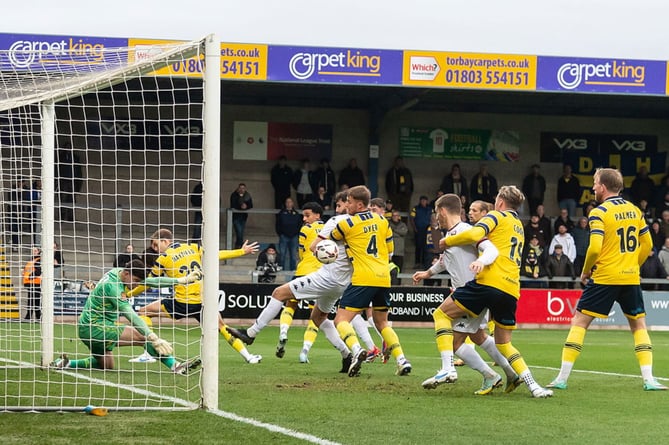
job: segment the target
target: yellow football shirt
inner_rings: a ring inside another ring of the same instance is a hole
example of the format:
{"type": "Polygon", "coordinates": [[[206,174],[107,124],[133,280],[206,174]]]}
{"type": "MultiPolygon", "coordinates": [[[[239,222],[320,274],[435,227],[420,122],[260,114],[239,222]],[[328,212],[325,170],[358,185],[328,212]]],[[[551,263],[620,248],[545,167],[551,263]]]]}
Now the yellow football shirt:
{"type": "Polygon", "coordinates": [[[392,237],[392,231],[386,219],[368,210],[341,219],[330,235],[334,241],[344,241],[347,253],[352,264],[353,272],[351,283],[357,286],[367,286],[390,287],[389,254],[393,252],[394,248],[392,237]]]}
{"type": "MultiPolygon", "coordinates": [[[[155,276],[166,276],[172,278],[177,278],[184,277],[197,268],[202,269],[201,260],[201,247],[195,243],[189,244],[174,242],[157,259],[150,273],[155,276]]],[[[178,284],[174,286],[174,297],[176,301],[191,304],[201,304],[201,281],[185,285],[178,284]]]]}
{"type": "Polygon", "coordinates": [[[523,225],[515,211],[491,211],[485,216],[472,228],[459,234],[445,238],[446,245],[451,246],[475,243],[486,236],[495,246],[499,252],[497,259],[491,264],[485,267],[476,277],[477,283],[493,287],[509,294],[518,299],[520,295],[520,270],[524,239],[523,225]]]}
{"type": "Polygon", "coordinates": [[[304,276],[319,269],[322,265],[311,251],[310,247],[313,241],[318,237],[318,233],[322,230],[324,223],[321,221],[317,221],[313,223],[303,225],[298,236],[298,257],[299,261],[295,273],[296,276],[304,276]]]}
{"type": "Polygon", "coordinates": [[[594,283],[608,285],[629,285],[640,284],[640,266],[647,258],[652,242],[648,227],[640,210],[634,205],[619,197],[613,197],[606,200],[600,205],[591,211],[589,215],[590,235],[590,243],[586,256],[584,267],[584,271],[592,270],[591,277],[594,283]]]}

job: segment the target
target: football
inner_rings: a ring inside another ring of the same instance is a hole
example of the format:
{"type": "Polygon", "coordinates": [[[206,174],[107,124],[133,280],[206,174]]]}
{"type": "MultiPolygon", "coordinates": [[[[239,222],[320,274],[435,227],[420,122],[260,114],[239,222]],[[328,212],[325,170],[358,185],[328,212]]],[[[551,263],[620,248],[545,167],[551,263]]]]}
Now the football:
{"type": "Polygon", "coordinates": [[[328,264],[333,263],[337,259],[338,253],[338,248],[337,243],[329,239],[325,239],[317,244],[315,253],[317,258],[320,262],[324,264],[328,264]]]}

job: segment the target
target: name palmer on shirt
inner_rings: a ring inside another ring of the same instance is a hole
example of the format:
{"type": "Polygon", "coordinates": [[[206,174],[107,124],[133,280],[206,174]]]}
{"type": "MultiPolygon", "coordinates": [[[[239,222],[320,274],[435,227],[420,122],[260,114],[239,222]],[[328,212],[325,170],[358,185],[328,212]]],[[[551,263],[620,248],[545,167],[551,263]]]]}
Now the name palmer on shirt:
{"type": "Polygon", "coordinates": [[[638,217],[634,211],[627,211],[623,212],[618,212],[614,214],[615,221],[619,221],[631,219],[637,219],[638,217]]]}

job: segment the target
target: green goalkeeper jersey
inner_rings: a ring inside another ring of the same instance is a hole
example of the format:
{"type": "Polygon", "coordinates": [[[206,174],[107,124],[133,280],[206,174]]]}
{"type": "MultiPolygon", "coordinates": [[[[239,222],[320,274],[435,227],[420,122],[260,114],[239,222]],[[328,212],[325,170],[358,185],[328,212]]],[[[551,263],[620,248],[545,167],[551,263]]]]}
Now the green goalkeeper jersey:
{"type": "Polygon", "coordinates": [[[145,323],[135,312],[125,296],[126,288],[125,284],[121,281],[120,274],[123,268],[115,268],[106,273],[98,283],[87,299],[83,310],[79,318],[79,325],[89,325],[92,327],[102,327],[106,325],[112,325],[116,324],[120,316],[124,316],[141,334],[146,336],[151,332],[145,323]]]}

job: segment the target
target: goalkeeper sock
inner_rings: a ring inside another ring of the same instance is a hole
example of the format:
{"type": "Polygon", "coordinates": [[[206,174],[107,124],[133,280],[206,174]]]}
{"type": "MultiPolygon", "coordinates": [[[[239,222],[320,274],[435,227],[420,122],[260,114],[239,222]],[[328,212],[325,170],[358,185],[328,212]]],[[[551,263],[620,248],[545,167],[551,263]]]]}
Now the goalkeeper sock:
{"type": "Polygon", "coordinates": [[[145,347],[146,349],[152,357],[159,358],[164,365],[172,370],[176,363],[176,359],[172,356],[160,356],[150,342],[146,342],[145,347]]]}
{"type": "Polygon", "coordinates": [[[70,360],[67,367],[70,368],[98,368],[99,366],[98,362],[96,358],[91,356],[84,359],[70,360]]]}

